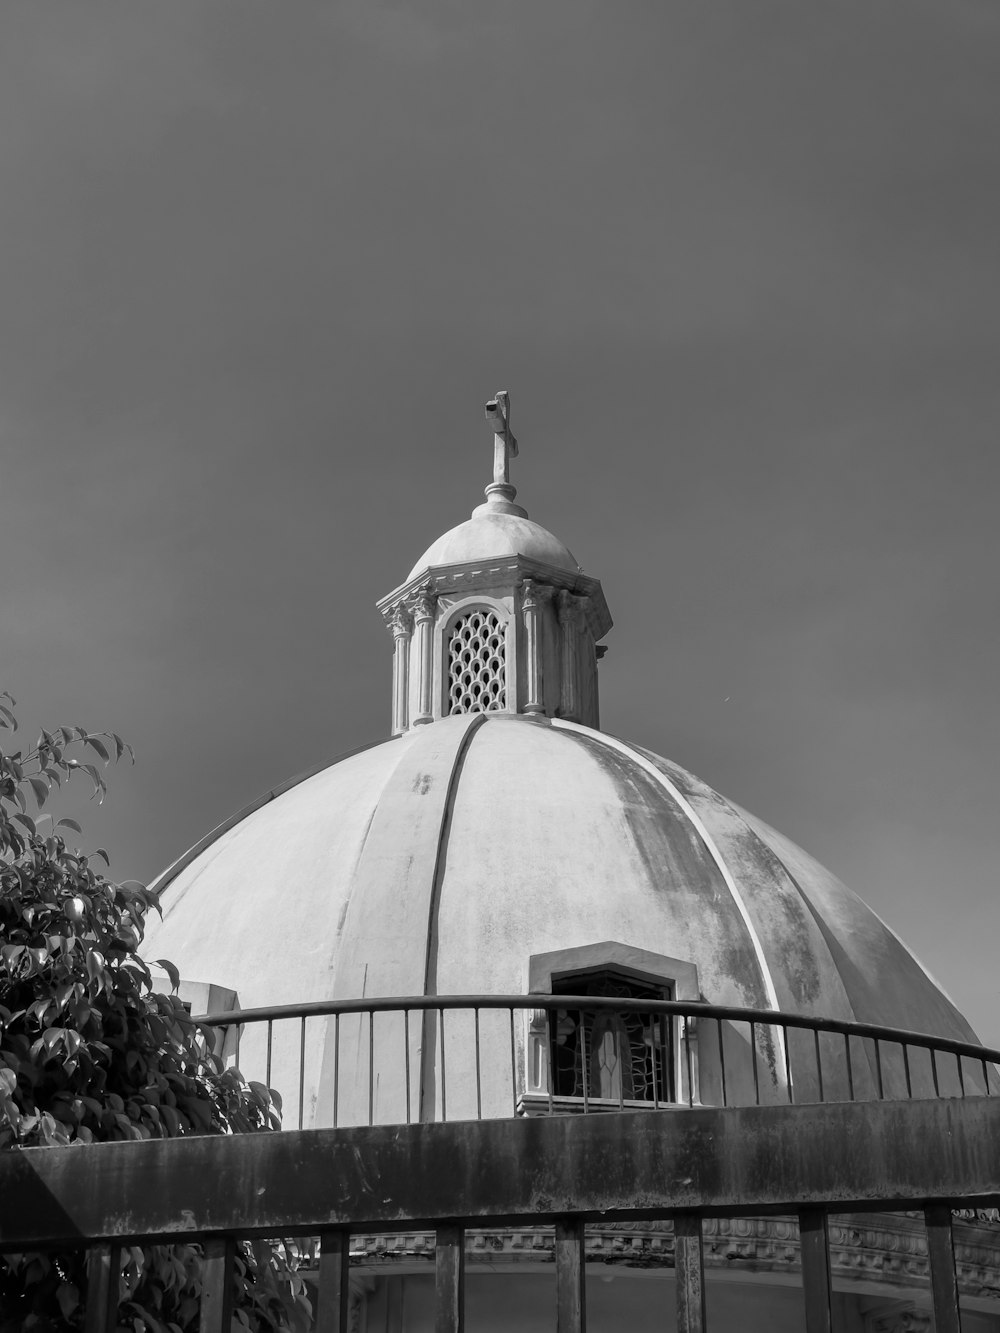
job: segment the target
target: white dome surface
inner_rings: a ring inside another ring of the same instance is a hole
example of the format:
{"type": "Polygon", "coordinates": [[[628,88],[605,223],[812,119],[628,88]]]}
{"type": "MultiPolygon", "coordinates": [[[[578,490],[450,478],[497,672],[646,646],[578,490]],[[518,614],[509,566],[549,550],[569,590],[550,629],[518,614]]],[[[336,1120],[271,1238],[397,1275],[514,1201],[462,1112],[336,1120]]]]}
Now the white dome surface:
{"type": "Polygon", "coordinates": [[[544,527],[525,517],[498,509],[492,513],[493,505],[482,505],[471,518],[440,536],[425,552],[415,564],[408,577],[407,582],[428,567],[507,558],[521,555],[573,573],[580,573],[580,566],[568,548],[544,527]]]}
{"type": "Polygon", "coordinates": [[[272,795],[207,839],[161,877],[163,919],[150,917],[142,953],[175,961],[184,977],[233,989],[242,1007],[380,995],[524,993],[530,955],[612,940],[697,965],[700,995],[712,1003],[778,1008],[808,1015],[881,1024],[974,1041],[969,1025],[900,941],[861,900],[805,853],[679,767],[647,751],[575,724],[501,714],[450,717],[348,757],[272,795]]]}

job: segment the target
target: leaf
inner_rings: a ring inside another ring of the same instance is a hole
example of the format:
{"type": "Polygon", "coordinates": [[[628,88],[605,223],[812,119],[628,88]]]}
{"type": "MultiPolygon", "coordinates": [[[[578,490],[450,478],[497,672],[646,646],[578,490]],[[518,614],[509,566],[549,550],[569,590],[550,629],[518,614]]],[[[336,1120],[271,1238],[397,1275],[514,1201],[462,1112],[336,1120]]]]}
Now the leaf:
{"type": "Polygon", "coordinates": [[[63,827],[68,827],[77,833],[82,835],[83,830],[80,824],[74,819],[63,817],[58,820],[55,826],[56,828],[63,827]]]}
{"type": "Polygon", "coordinates": [[[171,992],[177,992],[179,988],[180,980],[179,969],[169,960],[165,959],[155,960],[155,965],[161,967],[167,974],[171,984],[171,992]]]}
{"type": "Polygon", "coordinates": [[[26,828],[30,834],[35,835],[37,830],[33,819],[25,813],[18,813],[13,814],[12,819],[26,828]]]}
{"type": "Polygon", "coordinates": [[[35,796],[36,801],[39,808],[44,804],[49,794],[49,785],[43,778],[35,776],[29,776],[27,780],[35,796]]]}
{"type": "Polygon", "coordinates": [[[14,713],[4,705],[0,704],[0,715],[5,720],[3,725],[9,725],[11,730],[16,731],[18,726],[14,713]]]}
{"type": "Polygon", "coordinates": [[[105,745],[96,736],[88,735],[84,739],[85,743],[91,747],[101,758],[105,764],[110,763],[110,755],[105,745]]]}
{"type": "Polygon", "coordinates": [[[101,857],[110,868],[110,858],[108,852],[103,848],[97,847],[92,855],[101,857]]]}

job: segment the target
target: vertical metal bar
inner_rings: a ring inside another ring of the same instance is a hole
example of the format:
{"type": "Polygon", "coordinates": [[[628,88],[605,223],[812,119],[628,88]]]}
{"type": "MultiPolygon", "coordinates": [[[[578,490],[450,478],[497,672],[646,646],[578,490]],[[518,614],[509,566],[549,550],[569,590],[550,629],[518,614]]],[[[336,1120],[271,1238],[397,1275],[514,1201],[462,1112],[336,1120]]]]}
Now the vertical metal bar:
{"type": "Polygon", "coordinates": [[[333,1112],[333,1125],[336,1129],[338,1122],[339,1078],[340,1044],[340,1014],[338,1011],[334,1017],[334,1037],[335,1041],[334,1060],[334,1071],[333,1112]]]}
{"type": "Polygon", "coordinates": [[[934,1093],[935,1097],[940,1097],[939,1083],[935,1050],[931,1046],[930,1052],[932,1075],[934,1093]]]}
{"type": "Polygon", "coordinates": [[[368,1113],[368,1122],[370,1126],[374,1123],[374,1038],[373,1034],[374,1018],[374,1011],[372,1008],[369,1012],[369,1058],[368,1062],[369,1080],[368,1113]]]}
{"type": "Polygon", "coordinates": [[[441,1101],[442,1121],[447,1121],[446,1086],[446,1063],[445,1040],[444,1007],[440,1007],[439,1012],[441,1083],[441,1101]]]}
{"type": "Polygon", "coordinates": [[[586,1333],[585,1297],[584,1222],[576,1218],[558,1218],[555,1224],[555,1253],[557,1316],[556,1327],[557,1333],[586,1333]]]}
{"type": "Polygon", "coordinates": [[[299,1081],[298,1112],[298,1128],[302,1130],[304,1121],[304,1073],[306,1026],[306,1017],[303,1013],[300,1020],[299,1081]]]}
{"type": "Polygon", "coordinates": [[[659,1096],[657,1062],[656,1052],[657,1048],[657,1014],[649,1013],[649,1045],[651,1057],[653,1098],[654,1110],[659,1108],[659,1096]]]}
{"type": "Polygon", "coordinates": [[[912,1099],[912,1085],[910,1067],[908,1053],[908,1045],[903,1042],[902,1047],[903,1051],[904,1069],[908,1099],[912,1099]]]}
{"type": "Polygon", "coordinates": [[[515,1017],[515,1011],[512,1006],[509,1010],[510,1045],[511,1084],[512,1096],[512,1115],[516,1116],[517,1112],[518,1098],[515,1017]]]}
{"type": "Polygon", "coordinates": [[[555,1075],[554,1048],[551,1033],[551,1009],[545,1008],[545,1030],[547,1073],[548,1112],[551,1116],[554,1110],[553,1095],[553,1086],[555,1075]]]}
{"type": "Polygon", "coordinates": [[[850,1034],[845,1032],[844,1036],[845,1044],[846,1067],[847,1069],[849,1101],[853,1102],[855,1099],[852,1062],[850,1040],[850,1034]]]}
{"type": "Polygon", "coordinates": [[[716,1019],[720,1062],[720,1070],[722,1101],[723,1107],[728,1106],[723,1033],[721,1019],[716,1019]]]}
{"type": "Polygon", "coordinates": [[[87,1279],[84,1333],[113,1333],[118,1324],[118,1310],[120,1294],[121,1246],[117,1241],[90,1248],[87,1253],[87,1279]]]}
{"type": "Polygon", "coordinates": [[[411,1099],[410,1076],[410,1040],[409,1019],[410,1013],[409,1009],[404,1009],[404,1048],[406,1099],[406,1123],[411,1124],[411,1099]]]}
{"type": "Polygon", "coordinates": [[[819,1028],[814,1028],[814,1040],[817,1069],[818,1089],[819,1100],[822,1104],[824,1100],[824,1090],[821,1059],[821,1050],[819,1028]]]}
{"type": "Polygon", "coordinates": [[[202,1272],[202,1286],[199,1333],[230,1333],[232,1310],[233,1263],[235,1252],[235,1239],[231,1236],[213,1236],[205,1239],[202,1272]]]}
{"type": "Polygon", "coordinates": [[[884,1089],[880,1045],[879,1038],[874,1038],[874,1044],[876,1063],[878,1098],[884,1100],[884,1089]]]}
{"type": "Polygon", "coordinates": [[[985,1087],[985,1095],[991,1095],[991,1092],[988,1073],[987,1061],[984,1059],[981,1061],[982,1065],[985,1087]]]}
{"type": "Polygon", "coordinates": [[[832,1288],[830,1268],[827,1213],[819,1208],[806,1208],[799,1211],[799,1223],[805,1316],[805,1333],[832,1333],[832,1288]]]}
{"type": "Polygon", "coordinates": [[[674,1215],[674,1228],[677,1333],[704,1333],[706,1326],[702,1231],[701,1218],[696,1214],[686,1212],[674,1215]]]}
{"type": "Polygon", "coordinates": [[[690,1108],[694,1102],[693,1075],[693,1066],[690,1045],[690,1027],[691,1017],[687,1013],[684,1017],[684,1040],[686,1067],[688,1086],[688,1104],[690,1108]]]}
{"type": "Polygon", "coordinates": [[[481,1058],[480,1025],[480,1011],[477,1006],[474,1010],[475,1034],[476,1078],[477,1110],[477,1119],[482,1120],[481,1058]]]}
{"type": "Polygon", "coordinates": [[[959,1296],[956,1276],[951,1211],[947,1205],[934,1204],[924,1209],[936,1333],[961,1333],[961,1320],[959,1306],[959,1296]]]}
{"type": "Polygon", "coordinates": [[[435,1250],[436,1302],[435,1333],[463,1333],[464,1325],[464,1230],[458,1226],[444,1226],[437,1229],[435,1250]]]}
{"type": "Polygon", "coordinates": [[[273,1037],[273,1020],[268,1018],[267,1023],[266,1069],[266,1083],[269,1088],[271,1087],[272,1053],[273,1037]]]}
{"type": "Polygon", "coordinates": [[[786,1078],[786,1082],[789,1104],[794,1103],[794,1098],[790,1065],[790,1052],[788,1038],[788,1030],[787,1025],[782,1025],[784,1053],[784,1059],[786,1078]]]}
{"type": "Polygon", "coordinates": [[[350,1310],[349,1267],[350,1232],[341,1230],[331,1230],[320,1233],[320,1249],[316,1309],[316,1328],[329,1333],[349,1333],[350,1310]]]}
{"type": "Polygon", "coordinates": [[[964,1078],[963,1056],[956,1052],[956,1059],[957,1071],[961,1097],[965,1099],[966,1093],[964,1078]]]}
{"type": "Polygon", "coordinates": [[[760,1105],[760,1097],[758,1059],[756,1040],[756,1023],[752,1020],[749,1025],[750,1029],[750,1037],[752,1056],[753,1081],[754,1083],[755,1105],[760,1105]]]}
{"type": "Polygon", "coordinates": [[[589,1113],[589,1061],[587,1057],[586,1043],[584,1037],[584,1027],[581,1013],[581,1022],[578,1026],[577,1034],[579,1043],[584,1104],[584,1114],[589,1113]]]}

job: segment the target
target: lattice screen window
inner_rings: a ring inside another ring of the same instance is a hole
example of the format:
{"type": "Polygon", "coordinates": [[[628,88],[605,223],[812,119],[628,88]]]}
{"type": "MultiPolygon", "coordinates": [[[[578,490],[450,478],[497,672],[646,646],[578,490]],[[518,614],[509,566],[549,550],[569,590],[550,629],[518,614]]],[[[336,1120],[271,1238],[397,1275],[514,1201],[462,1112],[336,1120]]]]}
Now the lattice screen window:
{"type": "Polygon", "coordinates": [[[454,714],[503,710],[506,701],[505,678],[505,627],[496,612],[480,607],[460,616],[453,625],[448,644],[449,690],[449,713],[454,714]]]}

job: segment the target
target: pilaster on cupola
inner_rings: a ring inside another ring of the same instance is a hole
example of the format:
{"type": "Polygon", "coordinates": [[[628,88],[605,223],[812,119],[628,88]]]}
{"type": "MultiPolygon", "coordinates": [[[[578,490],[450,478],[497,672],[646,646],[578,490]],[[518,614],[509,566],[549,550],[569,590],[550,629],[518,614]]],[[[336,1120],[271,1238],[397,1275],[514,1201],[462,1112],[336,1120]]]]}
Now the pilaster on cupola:
{"type": "Polygon", "coordinates": [[[612,624],[600,582],[584,574],[568,549],[515,502],[516,491],[509,478],[510,460],[518,454],[517,441],[510,428],[509,394],[500,392],[486,404],[486,416],[494,432],[494,478],[485,489],[486,501],[475,509],[470,519],[439,538],[417,563],[406,581],[377,604],[393,637],[392,731],[394,735],[456,713],[499,712],[564,718],[599,727],[597,660],[606,650],[598,645],[612,624]]]}

